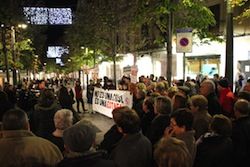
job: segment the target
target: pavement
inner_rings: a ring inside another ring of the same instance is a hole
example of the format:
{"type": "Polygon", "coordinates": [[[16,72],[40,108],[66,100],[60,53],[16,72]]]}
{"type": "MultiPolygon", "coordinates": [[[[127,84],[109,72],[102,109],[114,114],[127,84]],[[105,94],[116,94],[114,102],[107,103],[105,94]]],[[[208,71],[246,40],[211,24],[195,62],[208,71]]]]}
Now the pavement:
{"type": "MultiPolygon", "coordinates": [[[[98,112],[92,113],[85,112],[85,113],[82,112],[82,108],[80,104],[80,110],[82,113],[80,114],[81,118],[87,120],[91,122],[95,125],[97,129],[96,140],[96,144],[99,144],[103,139],[104,134],[109,130],[114,123],[113,119],[99,113],[98,112]]],[[[87,99],[85,95],[86,95],[86,91],[84,88],[83,93],[83,99],[85,104],[85,108],[89,111],[90,111],[90,107],[87,103],[87,99]]],[[[76,107],[76,101],[73,105],[73,107],[77,112],[76,107]]],[[[74,89],[73,90],[74,92],[74,89]]]]}

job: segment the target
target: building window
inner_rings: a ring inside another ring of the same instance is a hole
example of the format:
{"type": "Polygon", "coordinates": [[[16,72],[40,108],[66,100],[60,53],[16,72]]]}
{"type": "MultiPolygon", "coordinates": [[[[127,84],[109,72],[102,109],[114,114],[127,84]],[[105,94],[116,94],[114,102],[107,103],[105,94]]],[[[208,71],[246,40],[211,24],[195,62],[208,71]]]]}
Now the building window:
{"type": "Polygon", "coordinates": [[[191,76],[195,76],[198,74],[203,74],[204,76],[213,77],[214,74],[219,72],[220,56],[218,55],[212,55],[210,56],[198,56],[186,57],[186,67],[187,75],[191,76]]]}

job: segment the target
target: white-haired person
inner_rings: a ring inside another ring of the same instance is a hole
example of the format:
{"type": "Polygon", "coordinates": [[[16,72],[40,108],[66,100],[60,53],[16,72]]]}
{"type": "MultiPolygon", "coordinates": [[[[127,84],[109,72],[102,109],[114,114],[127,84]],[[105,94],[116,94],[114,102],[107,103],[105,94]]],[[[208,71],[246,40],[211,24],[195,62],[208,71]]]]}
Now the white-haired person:
{"type": "Polygon", "coordinates": [[[217,98],[216,91],[216,86],[214,82],[214,81],[207,79],[203,81],[200,86],[199,93],[201,95],[205,96],[207,98],[208,102],[208,113],[212,116],[216,114],[220,114],[221,112],[221,108],[218,97],[217,98]]]}
{"type": "Polygon", "coordinates": [[[55,131],[52,132],[48,139],[53,143],[58,146],[58,147],[62,153],[64,152],[64,148],[63,135],[64,130],[69,127],[72,126],[73,122],[73,114],[71,110],[67,109],[60,109],[55,113],[54,118],[55,131]]]}

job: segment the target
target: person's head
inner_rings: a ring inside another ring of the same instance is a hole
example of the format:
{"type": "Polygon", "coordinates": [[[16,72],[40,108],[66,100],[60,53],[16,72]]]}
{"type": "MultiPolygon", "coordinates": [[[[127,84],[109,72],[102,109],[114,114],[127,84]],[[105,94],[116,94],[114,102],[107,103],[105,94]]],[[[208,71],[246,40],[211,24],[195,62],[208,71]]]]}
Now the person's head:
{"type": "Polygon", "coordinates": [[[218,75],[217,73],[213,75],[213,79],[215,80],[219,80],[219,73],[218,75]]]}
{"type": "Polygon", "coordinates": [[[170,116],[170,126],[173,130],[174,134],[177,135],[182,133],[186,131],[192,130],[193,120],[193,116],[191,112],[187,111],[187,109],[181,109],[174,111],[170,116]]]}
{"type": "Polygon", "coordinates": [[[178,93],[174,95],[172,99],[173,103],[173,111],[174,111],[180,108],[186,108],[187,106],[187,101],[188,103],[187,96],[184,95],[180,93],[178,93]]]}
{"type": "Polygon", "coordinates": [[[220,91],[224,89],[228,89],[229,85],[228,79],[224,78],[222,79],[217,82],[219,84],[217,85],[218,91],[220,91]]]}
{"type": "Polygon", "coordinates": [[[55,97],[53,92],[51,91],[53,90],[48,89],[44,89],[41,93],[40,97],[39,98],[39,104],[42,106],[47,107],[53,104],[55,100],[55,97]]]}
{"type": "Polygon", "coordinates": [[[73,122],[73,114],[71,110],[67,109],[61,109],[57,111],[54,116],[54,120],[55,128],[61,130],[63,130],[71,126],[72,126],[73,122]]]}
{"type": "Polygon", "coordinates": [[[94,80],[92,79],[90,79],[89,82],[90,84],[94,84],[94,80]]]}
{"type": "Polygon", "coordinates": [[[148,97],[144,99],[143,106],[143,111],[147,113],[148,112],[154,112],[154,98],[152,97],[148,97]]]}
{"type": "Polygon", "coordinates": [[[178,90],[177,86],[173,86],[169,88],[168,87],[167,95],[168,93],[168,97],[173,98],[173,97],[178,91],[178,90]]]}
{"type": "Polygon", "coordinates": [[[182,141],[173,137],[168,137],[170,138],[163,138],[157,143],[156,148],[154,152],[154,158],[158,166],[159,167],[191,167],[191,160],[191,156],[187,148],[185,143],[182,141]]]}
{"type": "Polygon", "coordinates": [[[44,90],[46,88],[46,84],[44,80],[42,80],[40,81],[38,86],[40,90],[44,90]]]}
{"type": "Polygon", "coordinates": [[[65,86],[61,85],[61,88],[59,90],[59,95],[62,96],[67,96],[68,94],[68,90],[65,86]]]}
{"type": "Polygon", "coordinates": [[[95,144],[96,132],[94,125],[90,122],[85,120],[83,120],[64,130],[63,135],[63,139],[65,147],[66,150],[72,152],[85,153],[83,152],[89,151],[91,147],[95,144]]]}
{"type": "Polygon", "coordinates": [[[136,98],[139,99],[145,99],[146,94],[145,90],[137,90],[136,93],[136,98]]]}
{"type": "Polygon", "coordinates": [[[184,95],[184,96],[188,96],[190,92],[190,88],[187,86],[178,86],[178,92],[184,95]]]}
{"type": "Polygon", "coordinates": [[[2,129],[5,130],[29,130],[29,123],[27,114],[22,110],[20,109],[12,109],[8,111],[3,115],[2,125],[2,129]]]}
{"type": "Polygon", "coordinates": [[[147,91],[154,91],[156,87],[156,82],[150,81],[148,82],[147,91]]]}
{"type": "Polygon", "coordinates": [[[205,96],[206,98],[210,93],[214,93],[215,91],[215,83],[211,80],[207,79],[205,80],[201,83],[199,91],[201,95],[205,96]]]}
{"type": "Polygon", "coordinates": [[[77,87],[78,86],[81,84],[79,80],[78,79],[75,83],[77,87]]]}
{"type": "Polygon", "coordinates": [[[155,77],[154,74],[150,74],[150,80],[152,80],[153,81],[155,77]]]}
{"type": "Polygon", "coordinates": [[[159,82],[163,81],[167,81],[166,80],[164,76],[160,76],[158,80],[159,82]]]}
{"type": "Polygon", "coordinates": [[[232,130],[232,124],[231,120],[227,117],[221,114],[218,114],[214,115],[210,124],[210,130],[213,132],[223,136],[227,136],[227,137],[231,136],[232,130]]]}
{"type": "Polygon", "coordinates": [[[139,117],[135,111],[125,106],[124,107],[116,108],[114,112],[114,109],[112,113],[113,115],[114,121],[116,124],[118,128],[118,131],[124,134],[132,134],[136,133],[140,131],[140,119],[139,117]]]}
{"type": "Polygon", "coordinates": [[[145,92],[146,88],[146,85],[144,83],[140,82],[136,84],[137,91],[138,90],[144,90],[145,92]]]}
{"type": "Polygon", "coordinates": [[[171,113],[173,108],[172,107],[172,103],[170,98],[165,96],[159,96],[155,98],[154,108],[154,112],[157,114],[169,114],[171,113]]]}
{"type": "Polygon", "coordinates": [[[247,82],[243,89],[243,91],[245,91],[250,92],[250,82],[247,82]]]}
{"type": "Polygon", "coordinates": [[[155,91],[161,93],[165,91],[166,90],[165,86],[163,82],[157,82],[156,84],[155,91]]]}
{"type": "Polygon", "coordinates": [[[250,102],[250,90],[249,92],[245,91],[240,91],[238,94],[238,99],[244,99],[250,102]]]}
{"type": "Polygon", "coordinates": [[[191,97],[190,100],[190,108],[192,112],[202,111],[207,110],[208,104],[208,100],[202,95],[195,95],[191,97]]]}
{"type": "Polygon", "coordinates": [[[239,99],[239,101],[238,99],[234,105],[234,114],[236,118],[237,119],[244,116],[248,116],[250,112],[250,102],[246,101],[248,100],[243,99],[239,99]]]}

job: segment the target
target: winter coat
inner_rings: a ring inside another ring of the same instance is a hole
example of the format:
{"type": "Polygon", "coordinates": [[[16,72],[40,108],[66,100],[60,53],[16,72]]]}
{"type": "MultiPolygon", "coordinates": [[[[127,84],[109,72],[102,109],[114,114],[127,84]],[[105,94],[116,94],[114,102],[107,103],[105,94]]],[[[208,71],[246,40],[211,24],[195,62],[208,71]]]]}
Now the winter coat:
{"type": "Polygon", "coordinates": [[[204,133],[208,132],[209,126],[210,123],[212,118],[210,114],[205,110],[202,111],[194,112],[193,113],[194,118],[193,123],[193,128],[195,131],[195,139],[197,140],[200,136],[206,134],[204,133]]]}
{"type": "Polygon", "coordinates": [[[233,115],[234,98],[234,95],[232,91],[230,91],[230,89],[225,88],[221,90],[219,94],[219,102],[221,106],[221,110],[222,114],[223,114],[229,117],[233,117],[234,113],[233,115]]]}
{"type": "Polygon", "coordinates": [[[37,135],[44,138],[48,138],[49,135],[55,130],[54,121],[54,115],[60,108],[59,103],[58,105],[57,101],[54,101],[50,106],[46,107],[39,105],[41,104],[36,104],[34,108],[35,108],[34,114],[35,130],[36,135],[37,135]]]}
{"type": "Polygon", "coordinates": [[[63,159],[62,155],[59,149],[53,144],[47,140],[36,136],[31,132],[27,130],[12,130],[8,131],[4,131],[2,132],[3,136],[0,139],[0,161],[1,167],[50,167],[57,166],[55,165],[63,159]]]}
{"type": "Polygon", "coordinates": [[[151,142],[153,146],[160,140],[164,133],[166,126],[167,128],[170,124],[170,116],[166,114],[158,114],[152,121],[146,136],[148,137],[148,138],[151,142]]]}
{"type": "MultiPolygon", "coordinates": [[[[174,136],[178,139],[184,141],[184,143],[185,143],[190,154],[192,159],[192,161],[194,161],[196,153],[196,147],[195,140],[194,136],[195,132],[194,130],[191,130],[187,131],[178,135],[174,136]]],[[[190,163],[193,164],[193,163],[194,162],[190,163]]]]}
{"type": "Polygon", "coordinates": [[[215,133],[206,133],[205,135],[201,136],[197,142],[197,148],[196,157],[194,163],[194,167],[232,167],[232,154],[233,156],[232,149],[232,140],[228,137],[222,136],[215,133]]]}
{"type": "Polygon", "coordinates": [[[96,151],[98,152],[94,152],[82,153],[82,156],[80,153],[80,156],[77,156],[65,158],[56,166],[58,167],[114,167],[116,166],[114,162],[115,161],[109,160],[108,161],[105,157],[105,153],[101,151],[96,151]]]}
{"type": "Polygon", "coordinates": [[[111,159],[113,159],[117,165],[119,167],[151,167],[152,163],[152,147],[150,141],[141,133],[139,132],[135,134],[128,134],[124,136],[123,137],[117,144],[117,145],[111,153],[111,159]]]}
{"type": "Polygon", "coordinates": [[[141,126],[142,132],[145,136],[146,135],[150,127],[152,121],[155,117],[155,115],[154,111],[148,111],[148,112],[144,114],[141,120],[141,126]]]}
{"type": "Polygon", "coordinates": [[[211,93],[206,97],[208,101],[208,113],[212,116],[216,114],[221,114],[221,109],[217,95],[215,93],[211,93]]]}
{"type": "Polygon", "coordinates": [[[242,117],[238,119],[233,122],[232,137],[233,144],[234,148],[234,154],[235,166],[241,167],[246,166],[243,164],[250,164],[250,117],[248,116],[244,117],[242,117]]]}

